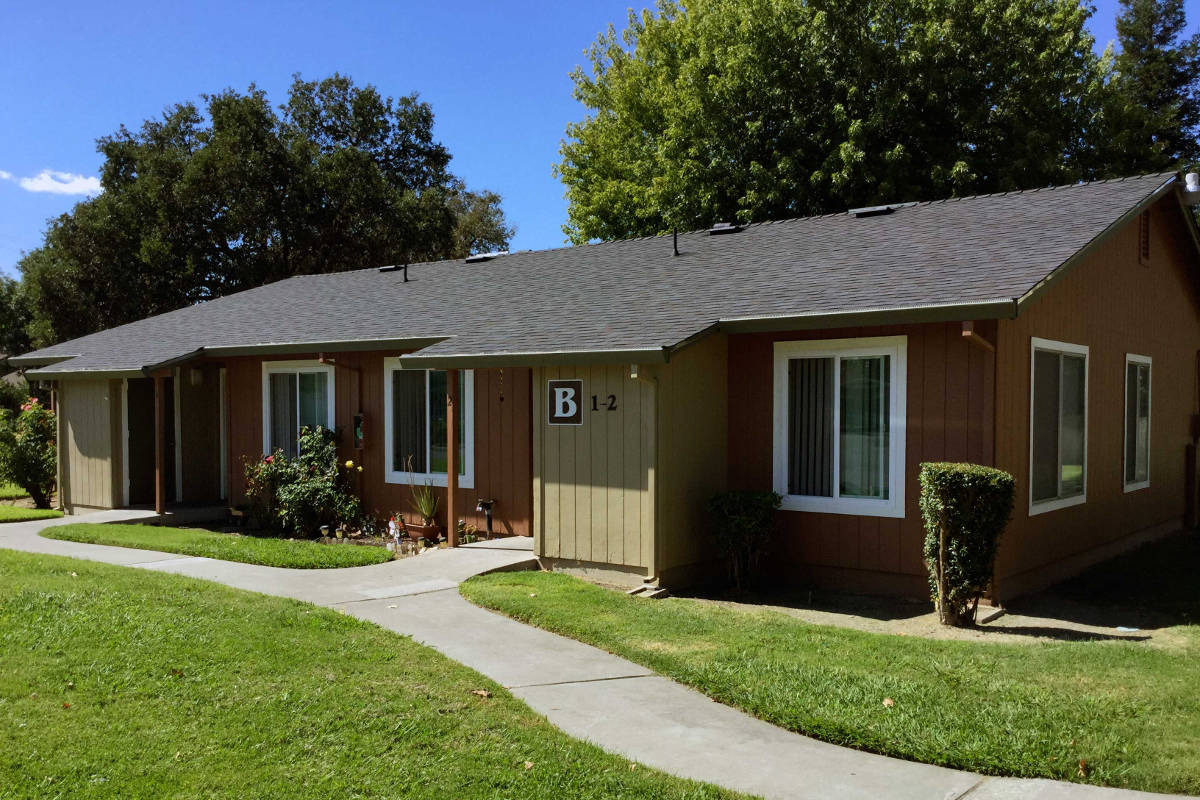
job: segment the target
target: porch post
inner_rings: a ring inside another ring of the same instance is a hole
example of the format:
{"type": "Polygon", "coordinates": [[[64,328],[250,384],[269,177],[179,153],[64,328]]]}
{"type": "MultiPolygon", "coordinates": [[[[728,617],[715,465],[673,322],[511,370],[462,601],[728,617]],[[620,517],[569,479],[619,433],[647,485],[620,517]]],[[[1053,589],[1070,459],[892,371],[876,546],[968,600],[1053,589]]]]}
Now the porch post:
{"type": "Polygon", "coordinates": [[[451,368],[447,373],[447,497],[446,505],[447,521],[447,540],[450,547],[458,547],[456,496],[458,485],[458,457],[457,448],[459,435],[458,428],[457,409],[459,405],[459,371],[451,368]]]}
{"type": "Polygon", "coordinates": [[[165,402],[164,379],[161,375],[154,375],[154,379],[155,459],[155,511],[161,517],[165,511],[165,470],[164,466],[165,446],[165,415],[164,406],[165,402]]]}

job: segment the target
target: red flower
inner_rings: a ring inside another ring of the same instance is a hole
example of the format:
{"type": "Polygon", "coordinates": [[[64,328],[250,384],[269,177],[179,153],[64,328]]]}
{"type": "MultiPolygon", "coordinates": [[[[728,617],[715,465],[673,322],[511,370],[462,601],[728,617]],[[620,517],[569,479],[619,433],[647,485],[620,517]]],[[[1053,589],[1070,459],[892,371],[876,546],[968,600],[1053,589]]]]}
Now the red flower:
{"type": "Polygon", "coordinates": [[[273,455],[269,455],[271,456],[266,456],[264,459],[264,463],[270,464],[274,461],[273,455]]]}

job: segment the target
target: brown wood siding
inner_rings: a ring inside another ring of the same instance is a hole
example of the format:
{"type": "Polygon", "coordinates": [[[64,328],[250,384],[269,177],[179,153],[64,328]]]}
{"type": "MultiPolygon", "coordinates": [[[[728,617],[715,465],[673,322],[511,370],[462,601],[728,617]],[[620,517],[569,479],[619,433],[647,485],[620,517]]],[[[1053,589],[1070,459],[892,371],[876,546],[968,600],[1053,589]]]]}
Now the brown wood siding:
{"type": "Polygon", "coordinates": [[[220,500],[220,389],[219,366],[205,365],[198,367],[181,367],[177,384],[179,399],[182,464],[182,501],[186,504],[210,504],[220,500]],[[192,383],[193,368],[200,374],[199,383],[192,383]]]}
{"type": "MultiPolygon", "coordinates": [[[[523,368],[474,370],[474,488],[459,488],[456,497],[459,518],[484,529],[485,517],[475,509],[478,498],[495,498],[494,531],[529,536],[532,526],[532,476],[530,414],[530,370],[523,368]]],[[[383,518],[396,511],[411,513],[411,487],[385,482],[384,413],[384,359],[397,353],[336,353],[334,357],[335,424],[344,431],[339,448],[339,458],[362,464],[359,490],[365,510],[383,518]],[[354,450],[349,432],[355,413],[365,413],[365,448],[361,453],[354,450]]],[[[317,354],[290,357],[225,359],[228,402],[230,492],[235,503],[244,502],[244,458],[256,459],[262,457],[262,361],[314,360],[317,354]]],[[[441,488],[441,510],[445,511],[445,490],[441,488]]]]}
{"type": "MultiPolygon", "coordinates": [[[[966,461],[991,465],[994,456],[993,393],[995,371],[993,353],[963,338],[961,323],[934,324],[737,335],[729,336],[728,377],[729,407],[729,488],[767,490],[772,486],[773,357],[775,341],[784,341],[905,335],[907,339],[907,422],[905,452],[905,514],[904,519],[789,511],[780,511],[780,548],[772,564],[781,581],[795,581],[796,577],[847,590],[912,594],[925,593],[922,555],[923,530],[919,512],[919,464],[925,461],[966,461]]],[[[995,323],[978,323],[975,330],[994,343],[995,323]]]]}
{"type": "Polygon", "coordinates": [[[1101,245],[1096,252],[1055,283],[1018,318],[999,325],[997,426],[1005,433],[998,443],[996,464],[1016,475],[1016,506],[996,564],[996,593],[1001,599],[1064,577],[1085,565],[1087,554],[1144,529],[1180,521],[1184,508],[1184,451],[1196,402],[1196,361],[1200,340],[1200,310],[1196,289],[1197,259],[1173,197],[1166,197],[1150,211],[1151,254],[1148,265],[1139,264],[1139,225],[1136,219],[1101,245]],[[1030,516],[1028,476],[1031,336],[1088,346],[1087,503],[1030,516]],[[1127,493],[1123,490],[1123,420],[1125,357],[1128,352],[1152,357],[1150,487],[1127,493]]]}

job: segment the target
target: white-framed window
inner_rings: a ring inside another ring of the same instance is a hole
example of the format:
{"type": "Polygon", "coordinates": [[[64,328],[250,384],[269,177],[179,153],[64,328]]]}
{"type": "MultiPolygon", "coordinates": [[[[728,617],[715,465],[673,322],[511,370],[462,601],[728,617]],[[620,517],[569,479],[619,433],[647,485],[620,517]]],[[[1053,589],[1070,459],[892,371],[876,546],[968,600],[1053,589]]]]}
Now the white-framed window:
{"type": "Polygon", "coordinates": [[[776,342],[774,353],[774,489],[783,496],[782,509],[886,517],[904,517],[906,358],[907,337],[890,337],[776,342]]]}
{"type": "Polygon", "coordinates": [[[1088,347],[1031,337],[1030,463],[1030,515],[1084,503],[1086,499],[1087,473],[1087,445],[1088,347]]]}
{"type": "MultiPolygon", "coordinates": [[[[407,484],[428,482],[438,486],[447,486],[447,374],[445,370],[402,369],[397,358],[384,359],[384,394],[385,482],[407,484]]],[[[474,486],[473,452],[474,432],[473,370],[461,370],[458,412],[458,486],[470,488],[474,486]]]]}
{"type": "Polygon", "coordinates": [[[1148,487],[1150,483],[1151,378],[1152,357],[1127,353],[1125,361],[1125,388],[1123,482],[1125,491],[1129,492],[1148,487]]]}
{"type": "Polygon", "coordinates": [[[263,363],[263,452],[268,455],[278,449],[290,456],[296,455],[300,428],[322,426],[331,430],[335,428],[334,379],[334,366],[316,361],[295,360],[263,363]]]}

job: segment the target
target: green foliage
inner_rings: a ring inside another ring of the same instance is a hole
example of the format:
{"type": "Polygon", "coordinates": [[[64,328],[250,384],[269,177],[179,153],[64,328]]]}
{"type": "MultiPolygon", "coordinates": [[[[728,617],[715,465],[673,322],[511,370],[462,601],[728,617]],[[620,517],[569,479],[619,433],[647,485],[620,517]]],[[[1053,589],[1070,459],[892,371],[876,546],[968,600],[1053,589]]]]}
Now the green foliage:
{"type": "Polygon", "coordinates": [[[1200,158],[1200,32],[1188,36],[1183,0],[1121,0],[1122,11],[1115,22],[1120,46],[1119,52],[1106,51],[1103,61],[1104,79],[1098,89],[1100,104],[1094,124],[1097,168],[1100,173],[1111,177],[1195,166],[1200,158]]]}
{"type": "Polygon", "coordinates": [[[918,0],[791,3],[778,0],[662,0],[656,12],[630,13],[628,26],[619,36],[611,27],[588,51],[592,71],[574,71],[575,96],[589,112],[585,120],[569,125],[558,168],[570,203],[567,234],[577,242],[700,227],[717,220],[762,220],[809,215],[880,202],[925,199],[1070,182],[1081,173],[1075,157],[1087,117],[1082,90],[1094,66],[1093,41],[1084,24],[1090,12],[1074,0],[918,0]]]}
{"type": "Polygon", "coordinates": [[[925,527],[924,556],[930,575],[930,585],[941,621],[945,624],[966,626],[974,623],[979,599],[991,582],[999,539],[1011,516],[1014,499],[1014,477],[1003,471],[979,465],[956,463],[923,463],[920,470],[920,507],[925,527]]]}
{"type": "Polygon", "coordinates": [[[294,569],[312,569],[350,567],[380,563],[391,560],[391,553],[382,547],[325,545],[317,542],[248,536],[197,529],[164,527],[155,525],[78,523],[51,527],[41,531],[41,535],[53,539],[168,552],[239,562],[294,569]]]}
{"type": "Polygon", "coordinates": [[[31,800],[149,800],[153,798],[288,798],[294,800],[341,798],[531,798],[696,800],[736,797],[733,793],[666,775],[567,736],[496,683],[412,640],[330,609],[176,576],[70,559],[0,550],[0,635],[4,663],[0,673],[0,721],[5,750],[0,773],[0,794],[31,800]],[[492,693],[487,699],[471,693],[479,688],[492,693]]]}
{"type": "Polygon", "coordinates": [[[781,503],[781,497],[777,492],[731,491],[715,495],[707,502],[712,524],[711,533],[715,539],[718,551],[729,566],[730,576],[735,587],[740,590],[746,582],[753,577],[759,562],[767,548],[775,528],[775,513],[781,503]]]}
{"type": "Polygon", "coordinates": [[[7,357],[24,353],[30,349],[28,329],[32,314],[28,296],[20,283],[10,278],[0,275],[0,375],[4,374],[7,357]]]}
{"type": "Polygon", "coordinates": [[[38,509],[48,509],[57,471],[56,450],[56,415],[34,398],[29,398],[16,414],[6,409],[0,409],[0,480],[16,484],[26,491],[38,509]]]}
{"type": "Polygon", "coordinates": [[[0,408],[18,414],[21,406],[25,404],[31,396],[29,384],[22,376],[19,380],[11,380],[7,377],[2,377],[0,381],[0,408]]]}
{"type": "MultiPolygon", "coordinates": [[[[1200,795],[1200,625],[1176,623],[1153,643],[1104,641],[1001,643],[980,640],[950,641],[861,631],[807,622],[768,607],[675,597],[650,603],[555,572],[508,572],[472,578],[459,587],[468,600],[624,657],[775,725],[830,742],[910,760],[985,773],[1085,782],[1152,791],[1200,795]],[[1087,761],[1087,775],[1080,775],[1079,760],[1087,761]]],[[[1157,593],[1158,580],[1122,584],[1136,590],[1119,596],[1089,591],[1086,596],[1100,619],[1139,620],[1143,598],[1157,593]]],[[[1188,566],[1175,571],[1190,597],[1190,619],[1200,620],[1195,564],[1200,547],[1190,547],[1188,566]]],[[[1144,569],[1139,574],[1159,577],[1162,569],[1144,569]]],[[[913,611],[898,604],[903,617],[913,611]]]]}
{"type": "Polygon", "coordinates": [[[298,439],[299,454],[292,459],[279,450],[259,460],[245,459],[246,495],[251,504],[253,517],[267,529],[277,533],[304,536],[316,536],[322,525],[357,524],[362,515],[360,500],[351,491],[351,468],[338,463],[335,432],[319,426],[314,429],[303,428],[298,439]]]}
{"type": "Polygon", "coordinates": [[[414,482],[411,486],[412,505],[424,525],[434,524],[439,506],[439,496],[429,482],[419,483],[414,482]]]}
{"type": "Polygon", "coordinates": [[[338,271],[416,260],[461,256],[478,249],[502,249],[512,235],[493,192],[472,192],[448,170],[450,152],[433,138],[433,110],[415,95],[384,97],[372,86],[358,87],[347,77],[336,75],[318,82],[295,78],[284,106],[273,107],[264,92],[252,86],[245,94],[229,90],[202,97],[203,104],[180,103],[133,131],[123,128],[97,142],[104,161],[100,177],[105,191],[52,222],[42,245],[19,263],[34,318],[25,326],[38,347],[298,274],[338,271]]]}

